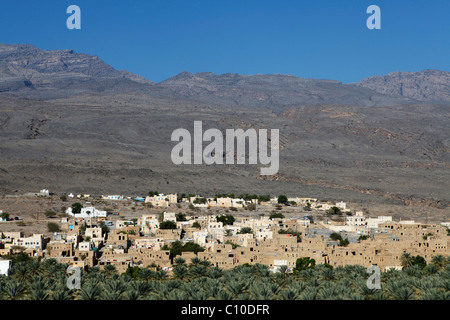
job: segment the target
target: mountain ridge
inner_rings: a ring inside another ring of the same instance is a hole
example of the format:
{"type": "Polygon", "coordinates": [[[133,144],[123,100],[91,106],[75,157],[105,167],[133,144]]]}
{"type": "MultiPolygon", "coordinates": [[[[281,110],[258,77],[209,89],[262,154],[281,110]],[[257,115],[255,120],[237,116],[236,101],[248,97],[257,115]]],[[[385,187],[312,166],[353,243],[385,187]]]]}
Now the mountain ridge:
{"type": "Polygon", "coordinates": [[[8,92],[27,97],[54,98],[82,93],[103,92],[115,93],[133,91],[158,96],[187,98],[213,104],[242,105],[265,107],[280,112],[287,108],[304,105],[321,105],[326,104],[380,106],[429,102],[450,104],[450,72],[431,69],[417,72],[408,72],[396,71],[383,76],[368,77],[356,83],[345,84],[338,80],[303,78],[288,74],[263,74],[249,75],[234,73],[217,74],[210,72],[193,73],[185,71],[159,82],[154,82],[128,71],[115,69],[96,56],[78,53],[71,49],[61,50],[43,50],[28,44],[8,44],[0,43],[0,92],[8,92]]]}
{"type": "Polygon", "coordinates": [[[410,72],[398,71],[390,73],[384,76],[374,76],[366,78],[355,84],[358,86],[374,90],[380,93],[395,95],[406,97],[420,101],[450,101],[450,72],[434,69],[426,69],[415,72],[410,72]]]}

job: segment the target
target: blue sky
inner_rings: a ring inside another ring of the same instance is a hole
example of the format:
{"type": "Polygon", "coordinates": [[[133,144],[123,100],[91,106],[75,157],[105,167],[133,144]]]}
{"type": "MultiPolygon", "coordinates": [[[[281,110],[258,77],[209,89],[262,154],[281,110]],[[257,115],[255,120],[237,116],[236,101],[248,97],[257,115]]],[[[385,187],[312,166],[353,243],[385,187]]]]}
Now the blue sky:
{"type": "Polygon", "coordinates": [[[29,43],[43,49],[73,49],[78,52],[96,55],[117,69],[130,71],[154,81],[161,81],[183,71],[198,72],[207,71],[217,73],[266,74],[279,73],[308,78],[333,79],[346,83],[355,82],[372,75],[382,75],[396,71],[417,71],[425,69],[437,69],[450,71],[450,0],[312,0],[308,1],[190,0],[69,0],[21,0],[13,1],[1,0],[0,5],[0,43],[29,43]],[[81,7],[82,30],[68,30],[66,26],[67,15],[66,10],[71,3],[81,7]],[[367,7],[374,4],[381,8],[381,30],[370,30],[366,27],[367,7]]]}

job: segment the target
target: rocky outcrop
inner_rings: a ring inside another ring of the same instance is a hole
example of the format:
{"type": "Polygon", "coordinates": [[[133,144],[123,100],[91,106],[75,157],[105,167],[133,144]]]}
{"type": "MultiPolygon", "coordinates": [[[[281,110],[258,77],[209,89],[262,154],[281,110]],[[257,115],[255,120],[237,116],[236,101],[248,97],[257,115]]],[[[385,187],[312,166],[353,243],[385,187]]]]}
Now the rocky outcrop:
{"type": "Polygon", "coordinates": [[[185,71],[156,85],[157,87],[166,89],[173,95],[181,97],[191,97],[204,102],[216,104],[239,105],[258,107],[265,107],[277,111],[281,111],[292,106],[333,104],[344,105],[362,105],[367,106],[390,105],[397,105],[405,103],[407,99],[382,94],[368,89],[355,86],[346,85],[334,80],[327,80],[309,79],[280,74],[264,75],[216,74],[208,72],[197,73],[193,74],[185,71]]]}
{"type": "Polygon", "coordinates": [[[121,84],[122,81],[124,84],[133,83],[139,85],[153,83],[144,78],[126,71],[120,71],[115,69],[97,57],[85,54],[77,53],[73,50],[41,50],[31,45],[3,44],[0,43],[0,92],[13,92],[30,89],[42,89],[47,90],[52,89],[56,90],[69,89],[75,92],[82,91],[89,87],[93,92],[100,87],[91,84],[104,81],[110,85],[116,86],[121,84]]]}
{"type": "Polygon", "coordinates": [[[450,102],[450,72],[448,72],[437,70],[424,70],[417,72],[396,72],[390,73],[384,76],[375,76],[367,78],[354,85],[361,87],[370,89],[380,93],[404,97],[420,101],[425,101],[450,102]]]}

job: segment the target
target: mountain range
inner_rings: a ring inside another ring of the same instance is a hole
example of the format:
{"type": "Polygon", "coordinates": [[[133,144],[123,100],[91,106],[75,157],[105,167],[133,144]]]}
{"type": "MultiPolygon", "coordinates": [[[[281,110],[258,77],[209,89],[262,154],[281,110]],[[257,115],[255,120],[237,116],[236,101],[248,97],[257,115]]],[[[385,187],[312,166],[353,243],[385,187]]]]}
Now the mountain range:
{"type": "Polygon", "coordinates": [[[364,79],[358,83],[345,84],[334,80],[307,79],[283,74],[266,75],[216,74],[209,72],[192,73],[185,71],[162,82],[156,83],[127,71],[118,71],[97,57],[74,52],[74,50],[42,50],[30,45],[10,45],[0,43],[0,92],[16,92],[20,95],[28,95],[31,89],[35,95],[45,91],[49,97],[60,96],[57,91],[66,90],[65,96],[88,92],[122,92],[133,91],[197,99],[210,103],[218,103],[232,105],[246,105],[279,109],[301,104],[322,104],[327,103],[345,105],[362,105],[366,106],[393,105],[414,102],[450,102],[450,72],[435,70],[426,70],[418,72],[394,72],[384,76],[375,76],[364,79]]]}
{"type": "Polygon", "coordinates": [[[192,73],[185,71],[161,82],[153,82],[131,72],[116,70],[98,57],[67,50],[42,50],[31,45],[0,44],[0,188],[6,192],[37,190],[44,187],[65,192],[106,193],[142,193],[152,189],[209,194],[224,192],[301,194],[368,203],[418,204],[430,208],[448,208],[450,127],[449,117],[450,95],[450,73],[445,71],[394,72],[383,76],[373,76],[356,83],[345,84],[335,80],[311,79],[279,74],[266,75],[216,74],[210,72],[192,73]],[[257,166],[247,165],[205,166],[177,166],[170,162],[171,134],[177,128],[192,128],[194,120],[202,120],[207,128],[279,128],[281,137],[280,170],[278,175],[269,177],[259,176],[257,166]]]}

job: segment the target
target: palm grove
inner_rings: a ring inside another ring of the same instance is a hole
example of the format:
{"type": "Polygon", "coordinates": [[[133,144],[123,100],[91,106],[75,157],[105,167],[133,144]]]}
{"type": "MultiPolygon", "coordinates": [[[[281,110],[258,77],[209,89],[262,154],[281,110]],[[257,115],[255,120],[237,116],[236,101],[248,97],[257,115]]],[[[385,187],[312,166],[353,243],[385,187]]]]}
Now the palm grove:
{"type": "Polygon", "coordinates": [[[187,262],[181,257],[175,258],[173,270],[170,274],[156,266],[146,268],[130,267],[125,273],[119,274],[113,265],[106,265],[102,270],[95,266],[81,272],[81,289],[68,289],[67,282],[69,275],[67,271],[68,265],[59,263],[54,259],[38,260],[22,253],[12,257],[13,262],[8,276],[0,276],[0,299],[5,300],[29,299],[34,300],[199,300],[207,299],[226,300],[347,300],[450,300],[450,262],[448,257],[437,256],[427,265],[422,259],[406,254],[402,256],[403,270],[392,270],[381,273],[381,289],[369,289],[366,283],[369,276],[364,267],[357,265],[341,266],[334,268],[326,264],[316,264],[313,258],[299,258],[293,273],[288,273],[286,267],[282,266],[278,272],[271,272],[267,266],[259,264],[251,265],[240,265],[228,270],[212,266],[208,260],[202,260],[196,257],[187,262]]]}

